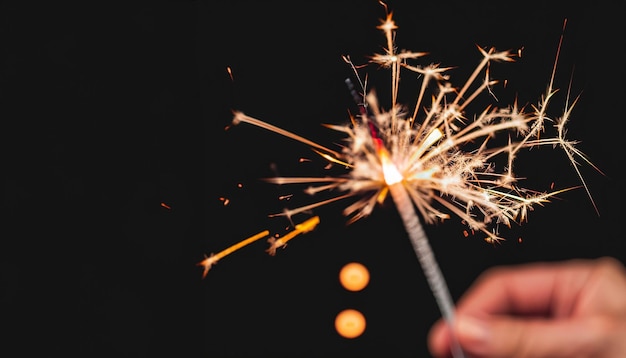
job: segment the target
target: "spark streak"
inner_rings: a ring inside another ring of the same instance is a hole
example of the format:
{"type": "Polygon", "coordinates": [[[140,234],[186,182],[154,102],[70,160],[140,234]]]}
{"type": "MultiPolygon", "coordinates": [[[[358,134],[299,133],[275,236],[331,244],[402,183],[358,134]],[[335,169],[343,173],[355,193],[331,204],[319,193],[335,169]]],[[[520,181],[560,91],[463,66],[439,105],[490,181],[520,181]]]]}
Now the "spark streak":
{"type": "Polygon", "coordinates": [[[250,244],[255,241],[268,236],[270,231],[266,230],[254,235],[231,246],[221,251],[217,254],[212,254],[208,256],[205,255],[205,259],[198,263],[196,265],[204,267],[203,273],[202,277],[205,278],[207,274],[211,267],[215,264],[222,258],[245,246],[250,244]]]}
{"type": "MultiPolygon", "coordinates": [[[[204,267],[202,278],[205,278],[211,267],[224,257],[258,240],[269,236],[270,234],[269,230],[264,230],[223,250],[218,253],[206,257],[195,265],[204,267]]],[[[294,230],[289,232],[283,236],[276,238],[272,237],[267,240],[270,244],[270,248],[265,251],[274,256],[277,248],[286,246],[287,242],[300,234],[306,233],[311,231],[319,224],[320,220],[318,216],[314,216],[299,224],[295,225],[294,230]]]]}

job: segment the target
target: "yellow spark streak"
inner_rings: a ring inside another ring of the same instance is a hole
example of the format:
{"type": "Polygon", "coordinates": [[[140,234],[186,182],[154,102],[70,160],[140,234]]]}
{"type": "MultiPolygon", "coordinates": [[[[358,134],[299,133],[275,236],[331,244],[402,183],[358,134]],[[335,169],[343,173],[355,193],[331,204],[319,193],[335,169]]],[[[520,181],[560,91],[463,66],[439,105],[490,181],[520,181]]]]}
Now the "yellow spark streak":
{"type": "MultiPolygon", "coordinates": [[[[202,278],[204,279],[211,267],[224,257],[262,238],[269,236],[269,230],[264,230],[225,249],[216,254],[212,254],[199,262],[195,265],[204,267],[202,278]]],[[[312,231],[320,222],[319,216],[315,216],[295,226],[294,230],[288,233],[282,237],[277,239],[273,238],[269,238],[268,241],[272,246],[267,250],[271,255],[275,255],[276,248],[287,245],[285,244],[297,235],[306,233],[312,231]]]]}
{"type": "Polygon", "coordinates": [[[418,134],[415,139],[416,143],[419,141],[421,133],[424,128],[433,127],[438,127],[441,123],[443,119],[438,119],[435,123],[431,125],[430,122],[433,117],[439,113],[440,109],[440,105],[443,100],[446,96],[446,94],[452,91],[452,89],[444,86],[440,84],[439,87],[439,92],[436,98],[433,98],[431,108],[428,112],[426,117],[423,121],[420,127],[418,134]]]}
{"type": "Polygon", "coordinates": [[[248,116],[241,112],[235,110],[233,120],[233,124],[237,124],[240,122],[244,122],[258,126],[258,127],[266,129],[301,142],[312,147],[320,149],[331,154],[336,157],[340,156],[339,152],[334,151],[309,140],[300,136],[275,126],[252,117],[248,116]]]}
{"type": "Polygon", "coordinates": [[[290,217],[293,215],[307,211],[324,205],[356,195],[353,193],[349,193],[344,195],[335,197],[327,200],[322,201],[290,210],[285,210],[285,212],[276,214],[270,214],[269,217],[281,216],[285,216],[290,217]]]}
{"type": "MultiPolygon", "coordinates": [[[[437,81],[441,81],[447,79],[447,76],[442,75],[442,73],[448,70],[452,69],[452,67],[440,68],[436,65],[429,66],[424,69],[417,67],[404,64],[404,68],[424,75],[424,77],[416,102],[414,109],[414,112],[410,119],[410,123],[412,126],[416,118],[421,107],[421,104],[427,87],[431,79],[435,79],[437,81]]],[[[418,131],[418,138],[420,133],[418,131]]]]}
{"type": "Polygon", "coordinates": [[[319,216],[315,216],[299,224],[295,225],[294,230],[279,238],[269,238],[267,243],[270,243],[270,248],[267,249],[266,252],[273,256],[276,254],[276,250],[281,247],[286,246],[287,242],[297,236],[297,235],[306,233],[312,231],[320,222],[319,216]]]}
{"type": "Polygon", "coordinates": [[[325,153],[324,153],[314,150],[317,153],[325,159],[331,162],[335,163],[340,164],[348,168],[352,168],[354,166],[350,164],[349,164],[325,153]]]}
{"type": "Polygon", "coordinates": [[[285,184],[293,184],[312,183],[341,182],[345,182],[349,180],[347,178],[325,177],[275,177],[273,178],[265,178],[264,180],[268,182],[280,185],[285,184]]]}
{"type": "Polygon", "coordinates": [[[205,278],[208,272],[213,265],[217,263],[220,259],[249,244],[260,239],[269,236],[269,230],[265,230],[252,236],[237,243],[223,250],[217,254],[211,254],[208,258],[205,254],[205,259],[198,263],[197,262],[197,266],[203,266],[204,268],[202,277],[205,278]]]}
{"type": "Polygon", "coordinates": [[[416,151],[411,155],[409,162],[413,162],[423,155],[429,147],[430,147],[434,144],[440,139],[442,138],[443,134],[438,128],[435,128],[422,142],[418,143],[418,147],[416,151]]]}

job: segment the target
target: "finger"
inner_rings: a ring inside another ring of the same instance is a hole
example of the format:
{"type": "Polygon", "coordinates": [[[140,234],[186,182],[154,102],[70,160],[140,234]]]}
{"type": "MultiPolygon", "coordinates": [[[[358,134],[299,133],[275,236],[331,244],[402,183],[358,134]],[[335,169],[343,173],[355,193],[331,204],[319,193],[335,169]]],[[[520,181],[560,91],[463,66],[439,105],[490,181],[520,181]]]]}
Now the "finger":
{"type": "MultiPolygon", "coordinates": [[[[457,313],[486,318],[497,314],[523,314],[540,315],[547,314],[551,308],[550,303],[553,298],[554,286],[559,279],[560,273],[560,265],[549,263],[534,264],[494,268],[484,273],[463,296],[457,306],[457,313]]],[[[428,342],[430,353],[436,357],[442,357],[449,356],[449,352],[452,333],[447,323],[440,319],[434,324],[429,333],[428,342]]],[[[577,272],[583,270],[576,270],[576,274],[580,277],[585,276],[577,272]]],[[[581,261],[580,265],[585,265],[581,261]]]]}
{"type": "Polygon", "coordinates": [[[578,356],[585,357],[597,356],[599,348],[597,343],[602,341],[597,335],[597,331],[592,331],[591,327],[596,326],[591,319],[569,320],[522,319],[514,317],[501,317],[485,320],[463,315],[458,316],[453,329],[464,351],[471,356],[480,357],[506,357],[510,358],[519,357],[533,357],[537,358],[548,357],[554,358],[578,356]]]}
{"type": "Polygon", "coordinates": [[[433,357],[446,357],[450,356],[451,338],[451,331],[449,325],[443,319],[439,319],[431,328],[429,332],[427,341],[428,343],[428,348],[430,352],[433,357]]]}
{"type": "Polygon", "coordinates": [[[474,316],[500,314],[537,315],[559,314],[570,310],[578,293],[584,286],[590,272],[589,267],[592,261],[582,260],[575,260],[558,263],[538,263],[509,267],[502,267],[489,270],[479,277],[458,303],[457,310],[474,316]],[[553,305],[556,301],[559,305],[553,305]],[[555,313],[555,309],[561,311],[555,313]]]}

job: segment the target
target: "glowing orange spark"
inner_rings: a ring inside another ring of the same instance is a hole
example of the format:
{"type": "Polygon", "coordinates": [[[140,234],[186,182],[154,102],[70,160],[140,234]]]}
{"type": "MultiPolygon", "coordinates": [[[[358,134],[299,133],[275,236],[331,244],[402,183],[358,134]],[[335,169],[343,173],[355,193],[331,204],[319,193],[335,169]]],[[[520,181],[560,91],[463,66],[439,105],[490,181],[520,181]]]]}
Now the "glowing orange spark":
{"type": "MultiPolygon", "coordinates": [[[[204,269],[202,277],[205,278],[211,267],[224,257],[262,238],[266,237],[270,234],[268,230],[264,230],[225,249],[216,254],[206,255],[204,259],[195,265],[204,267],[204,269]]],[[[271,245],[267,251],[272,255],[274,255],[278,247],[285,246],[288,241],[298,235],[312,231],[320,222],[319,217],[315,216],[307,220],[300,224],[295,225],[294,230],[277,239],[273,237],[268,239],[268,241],[271,245]]]]}
{"type": "Polygon", "coordinates": [[[215,264],[222,258],[247,245],[262,238],[269,236],[269,230],[265,230],[261,232],[237,243],[223,250],[217,254],[211,254],[208,258],[205,254],[205,259],[198,263],[197,262],[197,266],[201,266],[205,268],[204,269],[202,277],[205,278],[207,274],[211,267],[215,264]]]}
{"type": "Polygon", "coordinates": [[[268,239],[270,246],[266,251],[271,255],[274,256],[278,248],[286,246],[287,242],[292,239],[299,234],[306,233],[311,231],[318,225],[320,221],[319,216],[315,216],[310,218],[302,223],[295,226],[294,230],[286,234],[282,237],[276,238],[273,237],[268,239]]]}
{"type": "Polygon", "coordinates": [[[234,80],[231,67],[229,65],[227,68],[227,71],[232,82],[233,81],[234,83],[234,80]]]}

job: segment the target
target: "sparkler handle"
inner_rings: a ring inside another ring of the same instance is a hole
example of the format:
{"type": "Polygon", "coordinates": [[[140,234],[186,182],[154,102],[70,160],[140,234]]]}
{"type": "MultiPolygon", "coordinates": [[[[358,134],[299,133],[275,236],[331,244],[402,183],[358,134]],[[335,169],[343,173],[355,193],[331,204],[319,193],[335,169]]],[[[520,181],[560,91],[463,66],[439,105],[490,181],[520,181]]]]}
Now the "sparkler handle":
{"type": "MultiPolygon", "coordinates": [[[[401,181],[389,186],[390,192],[404,225],[428,283],[435,298],[444,320],[451,326],[454,320],[454,304],[443,275],[435,258],[434,254],[422,225],[418,217],[412,202],[401,181]]],[[[452,337],[452,353],[455,358],[463,358],[465,356],[454,334],[452,337]]]]}

